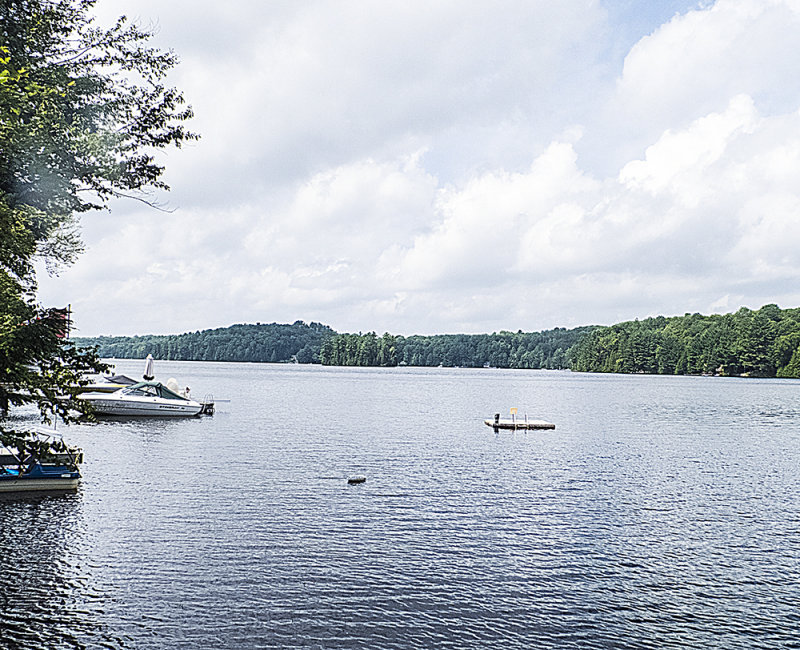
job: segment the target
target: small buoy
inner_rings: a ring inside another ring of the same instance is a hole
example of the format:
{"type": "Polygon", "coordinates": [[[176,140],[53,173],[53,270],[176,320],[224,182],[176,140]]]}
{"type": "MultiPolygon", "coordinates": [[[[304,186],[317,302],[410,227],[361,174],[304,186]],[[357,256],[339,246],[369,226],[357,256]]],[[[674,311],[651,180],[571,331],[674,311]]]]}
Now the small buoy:
{"type": "Polygon", "coordinates": [[[348,478],[348,484],[358,484],[363,483],[366,481],[366,477],[361,475],[355,475],[357,476],[352,476],[348,478]]]}

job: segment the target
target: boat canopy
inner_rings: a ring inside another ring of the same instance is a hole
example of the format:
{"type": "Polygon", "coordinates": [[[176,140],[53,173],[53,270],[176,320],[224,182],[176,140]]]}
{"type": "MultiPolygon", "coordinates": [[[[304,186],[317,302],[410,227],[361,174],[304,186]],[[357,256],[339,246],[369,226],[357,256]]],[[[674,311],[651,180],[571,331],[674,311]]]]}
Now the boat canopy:
{"type": "Polygon", "coordinates": [[[129,385],[133,385],[137,383],[137,381],[125,375],[112,375],[103,377],[103,381],[112,384],[129,385]]]}
{"type": "Polygon", "coordinates": [[[148,381],[140,382],[120,390],[126,395],[153,397],[158,397],[168,399],[186,401],[186,398],[172,391],[160,382],[148,381]]]}

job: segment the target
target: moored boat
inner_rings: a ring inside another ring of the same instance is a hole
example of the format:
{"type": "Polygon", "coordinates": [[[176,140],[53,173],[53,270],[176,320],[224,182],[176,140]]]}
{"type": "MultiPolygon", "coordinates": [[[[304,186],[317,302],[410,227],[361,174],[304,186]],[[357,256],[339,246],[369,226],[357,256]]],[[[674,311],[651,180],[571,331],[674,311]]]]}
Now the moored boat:
{"type": "Polygon", "coordinates": [[[204,405],[188,397],[172,390],[160,382],[152,381],[143,381],[108,394],[104,393],[85,393],[78,397],[90,403],[95,414],[110,416],[135,416],[162,417],[189,416],[199,415],[204,409],[204,405]]]}
{"type": "Polygon", "coordinates": [[[77,489],[81,476],[78,468],[62,465],[53,465],[36,462],[23,467],[0,466],[0,493],[13,492],[44,491],[72,491],[77,489]]]}
{"type": "MultiPolygon", "coordinates": [[[[63,492],[76,490],[81,477],[78,465],[82,460],[82,451],[60,444],[60,450],[41,457],[35,457],[12,448],[0,447],[0,493],[43,492],[63,492]]],[[[51,438],[46,434],[37,434],[41,437],[51,438]]]]}
{"type": "Polygon", "coordinates": [[[499,414],[495,414],[495,418],[483,420],[485,424],[493,428],[497,431],[501,429],[506,430],[552,430],[556,428],[555,424],[546,421],[529,419],[526,413],[524,418],[517,418],[515,411],[510,418],[501,418],[499,414]]]}

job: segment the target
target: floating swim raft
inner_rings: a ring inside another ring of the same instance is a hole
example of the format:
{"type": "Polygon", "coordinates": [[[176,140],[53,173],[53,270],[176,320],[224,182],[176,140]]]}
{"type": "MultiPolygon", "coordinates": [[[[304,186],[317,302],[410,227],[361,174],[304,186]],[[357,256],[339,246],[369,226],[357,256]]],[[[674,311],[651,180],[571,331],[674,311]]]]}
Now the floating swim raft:
{"type": "Polygon", "coordinates": [[[497,413],[494,418],[483,420],[486,425],[492,427],[496,431],[501,429],[506,430],[553,430],[556,428],[555,424],[541,420],[529,420],[526,414],[523,419],[515,416],[508,418],[501,418],[497,413]]]}

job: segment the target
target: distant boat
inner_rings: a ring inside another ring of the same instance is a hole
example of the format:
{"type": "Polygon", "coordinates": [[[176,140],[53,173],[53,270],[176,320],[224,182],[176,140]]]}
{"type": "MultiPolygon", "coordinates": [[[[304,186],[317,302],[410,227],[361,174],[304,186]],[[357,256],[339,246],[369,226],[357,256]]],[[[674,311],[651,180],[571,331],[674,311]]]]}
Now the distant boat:
{"type": "Polygon", "coordinates": [[[160,382],[150,381],[144,381],[120,389],[112,393],[85,393],[78,397],[91,405],[97,415],[166,417],[194,416],[208,411],[206,405],[189,398],[172,390],[160,382]]]}
{"type": "Polygon", "coordinates": [[[527,414],[522,419],[514,415],[510,418],[500,418],[499,414],[495,414],[495,418],[483,420],[485,424],[495,429],[495,431],[500,429],[507,430],[553,430],[556,428],[555,424],[540,420],[529,420],[527,414]]]}
{"type": "MultiPolygon", "coordinates": [[[[39,492],[63,492],[76,490],[81,476],[78,466],[82,459],[82,452],[78,449],[65,447],[63,452],[52,453],[49,457],[36,458],[25,456],[15,449],[0,447],[0,493],[39,492]]],[[[50,438],[48,434],[40,434],[41,437],[50,438]]]]}

